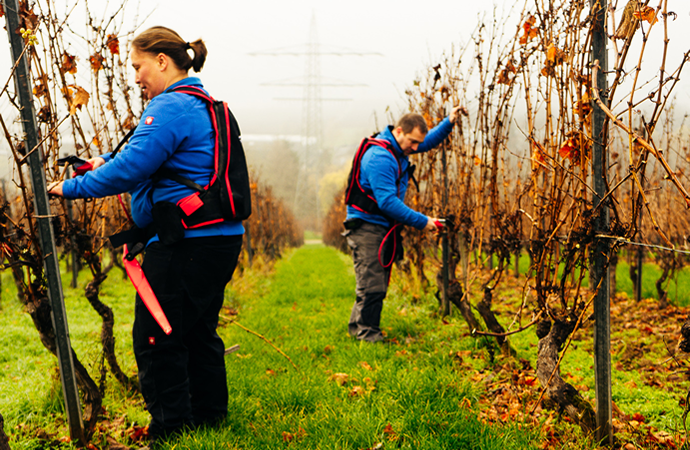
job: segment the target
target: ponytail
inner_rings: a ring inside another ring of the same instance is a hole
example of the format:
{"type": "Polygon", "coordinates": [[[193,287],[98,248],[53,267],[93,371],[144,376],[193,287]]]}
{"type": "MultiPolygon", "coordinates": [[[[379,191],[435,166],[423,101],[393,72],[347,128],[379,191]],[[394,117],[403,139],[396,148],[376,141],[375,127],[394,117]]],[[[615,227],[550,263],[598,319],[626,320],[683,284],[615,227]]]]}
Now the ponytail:
{"type": "Polygon", "coordinates": [[[137,36],[132,42],[132,46],[139,51],[156,55],[162,53],[168,56],[178,68],[187,71],[191,68],[196,72],[200,72],[204,64],[208,52],[203,40],[198,39],[190,43],[183,40],[175,31],[165,27],[160,26],[156,26],[146,30],[137,36]],[[193,50],[194,58],[190,57],[188,50],[193,50]]]}

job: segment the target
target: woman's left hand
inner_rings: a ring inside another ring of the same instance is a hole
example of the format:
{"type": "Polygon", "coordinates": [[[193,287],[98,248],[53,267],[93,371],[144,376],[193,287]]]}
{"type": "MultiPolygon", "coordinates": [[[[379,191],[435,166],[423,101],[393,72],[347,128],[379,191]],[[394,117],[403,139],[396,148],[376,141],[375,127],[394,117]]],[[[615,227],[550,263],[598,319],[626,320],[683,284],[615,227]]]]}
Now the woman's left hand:
{"type": "Polygon", "coordinates": [[[63,182],[56,182],[49,186],[47,190],[49,195],[63,197],[63,182]]]}

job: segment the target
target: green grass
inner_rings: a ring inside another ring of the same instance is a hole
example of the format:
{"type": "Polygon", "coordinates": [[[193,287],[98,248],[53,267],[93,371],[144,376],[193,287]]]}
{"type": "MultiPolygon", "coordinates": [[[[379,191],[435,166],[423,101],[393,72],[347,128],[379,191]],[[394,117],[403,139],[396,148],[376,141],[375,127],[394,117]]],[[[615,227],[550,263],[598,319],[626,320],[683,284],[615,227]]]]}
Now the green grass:
{"type": "MultiPolygon", "coordinates": [[[[226,292],[226,306],[238,312],[237,322],[270,340],[290,357],[299,370],[263,340],[225,321],[219,331],[227,346],[239,344],[241,350],[226,357],[230,398],[228,419],[220,426],[184,434],[168,443],[163,449],[361,449],[384,448],[434,449],[537,449],[544,439],[539,426],[509,421],[502,425],[487,424],[479,418],[493,399],[496,380],[519,367],[523,360],[535,367],[537,338],[532,330],[510,337],[517,357],[488,356],[492,340],[471,338],[463,320],[457,313],[442,324],[437,315],[437,303],[431,294],[412,295],[406,280],[395,276],[383,309],[382,326],[392,341],[373,345],[354,340],[346,334],[347,321],[354,296],[354,277],[351,258],[319,244],[288,251],[271,271],[257,257],[253,269],[245,269],[226,292]],[[337,374],[347,374],[346,382],[339,385],[337,374]],[[461,364],[452,355],[464,353],[461,364]]],[[[0,316],[0,408],[13,449],[74,448],[72,444],[56,444],[56,440],[66,435],[56,360],[40,343],[30,318],[20,307],[9,274],[4,274],[0,316]]],[[[613,399],[623,412],[644,414],[649,425],[669,431],[678,430],[683,383],[666,383],[662,389],[648,382],[635,370],[613,370],[613,399]]],[[[101,364],[99,338],[101,320],[82,296],[89,274],[83,272],[77,289],[64,288],[72,345],[97,382],[101,364]]],[[[133,316],[133,289],[115,268],[102,287],[101,298],[115,310],[116,347],[120,364],[128,375],[136,374],[130,333],[133,316]]],[[[104,423],[121,419],[125,424],[117,432],[99,431],[93,439],[98,448],[104,448],[107,433],[128,445],[134,445],[121,430],[133,424],[144,425],[149,421],[140,396],[124,391],[110,375],[105,385],[104,423]]],[[[591,330],[580,331],[563,362],[562,372],[564,379],[578,388],[584,397],[594,403],[591,330]]],[[[652,368],[665,359],[663,345],[651,335],[642,337],[638,328],[618,328],[612,337],[613,365],[626,364],[626,346],[646,346],[652,368]]],[[[597,447],[569,425],[558,422],[572,449],[588,449],[597,447]]],[[[521,295],[508,291],[495,296],[499,320],[506,326],[512,319],[512,312],[501,309],[505,298],[521,295]]]]}
{"type": "MultiPolygon", "coordinates": [[[[201,430],[181,436],[164,448],[189,449],[237,448],[248,449],[300,448],[321,449],[368,449],[382,443],[387,448],[432,449],[534,449],[539,441],[538,432],[520,430],[518,425],[488,426],[478,420],[475,413],[459,405],[465,398],[474,404],[480,393],[458,371],[453,359],[448,357],[448,339],[456,340],[452,347],[459,350],[476,348],[476,340],[437,329],[437,321],[427,314],[433,310],[421,308],[425,317],[416,318],[404,295],[393,295],[384,310],[384,323],[390,336],[410,343],[373,345],[352,340],[345,331],[353,298],[354,276],[349,258],[319,244],[288,252],[276,265],[272,276],[260,276],[248,270],[227,294],[228,305],[239,309],[238,322],[266,337],[288,354],[299,369],[262,340],[232,324],[223,323],[220,332],[227,346],[240,343],[240,351],[227,357],[230,414],[222,427],[201,430]],[[348,381],[341,386],[332,375],[346,373],[348,381]],[[398,314],[402,307],[412,311],[409,315],[398,314]]],[[[0,385],[0,408],[13,449],[38,449],[53,441],[54,448],[72,448],[72,444],[55,444],[56,440],[66,435],[55,357],[42,347],[28,315],[21,311],[10,278],[4,274],[0,342],[3,346],[0,385]]],[[[81,295],[89,274],[84,273],[78,289],[64,288],[72,345],[95,379],[99,376],[100,354],[98,339],[100,320],[81,295]]],[[[115,309],[117,349],[122,367],[130,375],[136,371],[131,349],[132,289],[116,269],[103,286],[101,298],[115,309]]],[[[149,422],[140,397],[125,393],[109,375],[105,398],[105,416],[111,420],[124,417],[126,424],[149,422]]],[[[104,444],[105,435],[97,433],[94,442],[104,444]]]]}
{"type": "MultiPolygon", "coordinates": [[[[690,267],[684,267],[664,282],[664,288],[667,292],[668,301],[677,306],[690,306],[690,267]]],[[[651,262],[644,262],[642,273],[642,298],[652,298],[659,299],[655,284],[661,275],[661,271],[657,265],[651,262]]],[[[616,287],[617,293],[623,293],[633,299],[633,284],[629,272],[629,265],[625,257],[625,253],[621,252],[616,270],[616,287]]],[[[529,271],[530,262],[529,255],[523,251],[520,256],[518,264],[519,273],[523,275],[529,271]]],[[[513,274],[515,269],[515,258],[513,254],[505,271],[513,274]]],[[[589,286],[589,278],[586,274],[582,282],[584,287],[589,286]]],[[[562,263],[559,267],[559,273],[562,273],[563,268],[562,263]]],[[[497,260],[495,255],[493,259],[496,268],[497,260]]],[[[580,269],[576,269],[576,275],[580,274],[580,269]]]]}

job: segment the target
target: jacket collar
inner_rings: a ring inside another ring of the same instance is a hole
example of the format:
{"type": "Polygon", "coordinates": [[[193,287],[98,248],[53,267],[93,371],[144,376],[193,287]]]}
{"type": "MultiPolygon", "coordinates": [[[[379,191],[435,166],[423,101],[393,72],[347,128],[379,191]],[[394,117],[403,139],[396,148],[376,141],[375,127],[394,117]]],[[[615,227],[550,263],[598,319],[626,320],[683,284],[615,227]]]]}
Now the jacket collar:
{"type": "Polygon", "coordinates": [[[398,157],[401,158],[405,156],[393,134],[392,135],[393,125],[389,125],[375,137],[386,140],[390,142],[398,157]]]}

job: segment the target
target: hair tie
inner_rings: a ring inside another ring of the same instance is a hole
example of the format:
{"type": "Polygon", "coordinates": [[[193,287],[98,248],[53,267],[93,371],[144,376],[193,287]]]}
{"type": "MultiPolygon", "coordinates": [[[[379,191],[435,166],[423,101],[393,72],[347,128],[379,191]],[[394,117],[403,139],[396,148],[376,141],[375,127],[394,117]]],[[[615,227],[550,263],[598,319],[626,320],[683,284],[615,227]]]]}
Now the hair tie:
{"type": "Polygon", "coordinates": [[[189,49],[193,49],[192,48],[189,42],[186,42],[185,46],[185,50],[189,49]]]}

